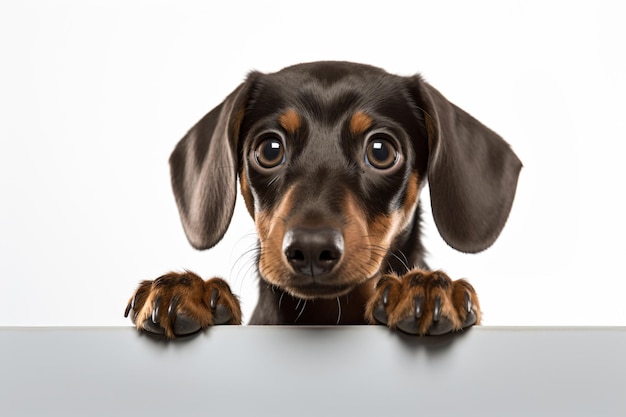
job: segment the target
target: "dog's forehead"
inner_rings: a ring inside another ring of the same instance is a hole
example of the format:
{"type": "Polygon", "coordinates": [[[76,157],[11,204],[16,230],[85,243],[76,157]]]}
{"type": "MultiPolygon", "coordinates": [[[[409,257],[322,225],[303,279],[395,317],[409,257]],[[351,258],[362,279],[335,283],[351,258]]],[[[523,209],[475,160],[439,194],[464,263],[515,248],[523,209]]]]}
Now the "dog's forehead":
{"type": "Polygon", "coordinates": [[[382,69],[368,65],[345,62],[324,61],[319,62],[300,64],[288,67],[270,75],[289,78],[300,81],[304,80],[315,81],[327,86],[331,86],[339,82],[354,79],[373,79],[377,77],[394,77],[382,69]]]}
{"type": "Polygon", "coordinates": [[[350,112],[361,110],[393,114],[399,105],[406,103],[406,79],[386,72],[381,69],[366,65],[343,62],[320,62],[293,66],[271,74],[262,74],[258,77],[256,92],[252,105],[269,113],[294,108],[302,112],[307,116],[327,123],[337,121],[350,112]]]}

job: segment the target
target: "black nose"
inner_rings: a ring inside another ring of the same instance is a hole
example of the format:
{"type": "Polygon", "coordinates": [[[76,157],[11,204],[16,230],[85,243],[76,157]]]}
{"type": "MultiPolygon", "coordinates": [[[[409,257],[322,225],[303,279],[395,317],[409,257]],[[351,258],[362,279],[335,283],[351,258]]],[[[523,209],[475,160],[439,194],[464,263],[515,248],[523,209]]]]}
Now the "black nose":
{"type": "Polygon", "coordinates": [[[331,272],[340,260],[343,253],[344,243],[343,236],[338,230],[330,228],[295,228],[288,231],[285,235],[283,242],[283,251],[289,263],[296,272],[311,276],[318,276],[331,272]]]}

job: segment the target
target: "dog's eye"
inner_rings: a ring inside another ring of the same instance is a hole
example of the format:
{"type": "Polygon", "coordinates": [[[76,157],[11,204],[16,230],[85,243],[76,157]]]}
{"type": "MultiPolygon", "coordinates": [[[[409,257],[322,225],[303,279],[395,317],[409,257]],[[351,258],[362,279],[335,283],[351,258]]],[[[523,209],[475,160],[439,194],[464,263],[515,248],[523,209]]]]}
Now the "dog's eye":
{"type": "Polygon", "coordinates": [[[273,168],[285,162],[285,155],[284,146],[281,140],[274,137],[270,137],[260,142],[255,151],[255,157],[259,165],[264,168],[273,168]]]}
{"type": "Polygon", "coordinates": [[[365,157],[367,163],[374,168],[382,170],[388,169],[395,165],[398,160],[399,153],[392,141],[384,137],[384,135],[376,135],[371,138],[367,146],[365,157]]]}

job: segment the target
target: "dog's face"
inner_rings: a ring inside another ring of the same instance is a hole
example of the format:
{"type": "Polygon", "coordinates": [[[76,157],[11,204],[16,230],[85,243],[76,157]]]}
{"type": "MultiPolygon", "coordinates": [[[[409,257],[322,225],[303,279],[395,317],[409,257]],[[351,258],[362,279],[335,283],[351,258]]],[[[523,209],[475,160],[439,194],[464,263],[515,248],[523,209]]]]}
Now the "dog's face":
{"type": "Polygon", "coordinates": [[[419,242],[418,196],[423,184],[429,182],[433,215],[440,234],[452,247],[465,252],[477,252],[493,244],[505,222],[512,204],[521,163],[500,137],[450,102],[418,76],[400,77],[370,66],[341,62],[321,62],[294,66],[272,74],[253,73],[222,103],[210,112],[179,142],[170,159],[172,183],[187,238],[196,249],[210,248],[221,239],[229,225],[235,202],[237,176],[246,205],[256,224],[260,243],[259,268],[262,279],[300,298],[333,298],[348,292],[385,269],[395,255],[393,250],[403,244],[403,258],[415,263],[419,242]]]}
{"type": "Polygon", "coordinates": [[[416,209],[421,178],[425,176],[428,153],[427,135],[419,109],[410,94],[410,80],[367,67],[356,71],[350,66],[327,64],[309,68],[292,67],[278,73],[267,75],[258,74],[249,97],[240,132],[240,178],[242,192],[256,224],[260,240],[259,271],[267,281],[300,298],[336,297],[378,274],[393,242],[410,224],[416,209]]]}

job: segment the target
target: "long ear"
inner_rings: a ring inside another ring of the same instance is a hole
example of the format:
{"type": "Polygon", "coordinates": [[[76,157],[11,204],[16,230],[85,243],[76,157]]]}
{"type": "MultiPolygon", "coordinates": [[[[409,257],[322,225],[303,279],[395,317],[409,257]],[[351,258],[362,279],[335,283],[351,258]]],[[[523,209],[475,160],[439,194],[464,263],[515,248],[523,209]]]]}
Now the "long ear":
{"type": "Polygon", "coordinates": [[[250,78],[234,91],[219,105],[202,118],[179,142],[170,157],[170,169],[172,185],[185,233],[191,245],[197,249],[208,249],[220,241],[228,228],[233,214],[236,198],[236,183],[238,168],[238,144],[239,128],[242,120],[251,82],[250,78]]]}
{"type": "Polygon", "coordinates": [[[434,220],[441,235],[448,244],[459,251],[474,253],[489,248],[498,237],[508,217],[514,199],[519,173],[523,164],[503,139],[464,111],[448,101],[441,93],[418,77],[413,77],[412,82],[417,91],[417,104],[422,108],[429,139],[429,157],[428,176],[434,220]]]}

